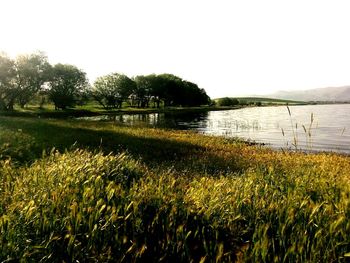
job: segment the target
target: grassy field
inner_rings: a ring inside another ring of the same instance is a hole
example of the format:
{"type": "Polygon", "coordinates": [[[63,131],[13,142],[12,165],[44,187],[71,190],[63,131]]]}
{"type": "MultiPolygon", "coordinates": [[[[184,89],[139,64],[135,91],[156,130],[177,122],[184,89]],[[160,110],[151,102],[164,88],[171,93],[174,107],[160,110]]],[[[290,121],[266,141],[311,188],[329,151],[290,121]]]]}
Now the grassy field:
{"type": "Polygon", "coordinates": [[[236,140],[206,136],[188,132],[136,127],[118,126],[112,123],[2,116],[0,122],[0,261],[13,262],[120,262],[176,261],[185,262],[345,262],[350,255],[350,157],[333,154],[309,154],[273,151],[236,140]]]}

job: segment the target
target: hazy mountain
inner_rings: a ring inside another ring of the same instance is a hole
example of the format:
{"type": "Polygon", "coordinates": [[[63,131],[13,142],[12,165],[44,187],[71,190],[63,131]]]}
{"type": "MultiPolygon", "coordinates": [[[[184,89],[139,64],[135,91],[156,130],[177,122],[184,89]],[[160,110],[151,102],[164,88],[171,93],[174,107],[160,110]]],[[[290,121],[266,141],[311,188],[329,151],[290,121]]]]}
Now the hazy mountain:
{"type": "Polygon", "coordinates": [[[344,86],[342,87],[332,87],[312,89],[308,90],[294,91],[279,91],[275,93],[267,95],[265,95],[272,98],[285,99],[303,101],[329,101],[350,102],[350,86],[344,86]]]}

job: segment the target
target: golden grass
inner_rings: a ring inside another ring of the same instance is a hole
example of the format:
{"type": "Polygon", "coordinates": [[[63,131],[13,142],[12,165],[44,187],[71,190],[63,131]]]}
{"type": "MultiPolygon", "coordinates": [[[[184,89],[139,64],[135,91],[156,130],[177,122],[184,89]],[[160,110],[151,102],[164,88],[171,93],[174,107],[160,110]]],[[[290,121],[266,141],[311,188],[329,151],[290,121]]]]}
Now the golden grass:
{"type": "Polygon", "coordinates": [[[309,154],[274,151],[256,146],[250,146],[238,141],[200,135],[188,132],[118,126],[108,123],[95,123],[21,119],[16,125],[13,120],[3,119],[1,132],[16,131],[14,137],[6,137],[9,145],[2,148],[3,152],[0,171],[0,260],[57,262],[88,261],[111,262],[149,261],[214,262],[240,261],[249,262],[344,262],[350,251],[350,157],[333,154],[309,154]],[[39,158],[37,150],[54,146],[62,152],[53,151],[39,158]],[[41,127],[50,132],[51,141],[47,140],[44,134],[33,127],[41,127]],[[18,156],[22,151],[32,160],[23,163],[18,156]],[[75,139],[77,149],[65,150],[75,139]],[[92,150],[97,144],[98,150],[92,150]]]}

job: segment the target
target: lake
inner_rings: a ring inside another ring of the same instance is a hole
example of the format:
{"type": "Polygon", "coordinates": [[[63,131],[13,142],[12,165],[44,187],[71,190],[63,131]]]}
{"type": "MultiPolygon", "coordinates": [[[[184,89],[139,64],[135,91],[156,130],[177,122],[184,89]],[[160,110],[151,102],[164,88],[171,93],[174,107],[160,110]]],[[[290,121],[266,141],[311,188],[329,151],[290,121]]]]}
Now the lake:
{"type": "Polygon", "coordinates": [[[350,154],[350,104],[333,104],[331,105],[319,105],[289,106],[290,115],[287,106],[255,107],[245,108],[233,110],[215,111],[211,111],[202,113],[163,113],[124,115],[89,117],[83,119],[100,120],[107,120],[129,125],[144,125],[152,127],[156,127],[189,130],[193,130],[200,133],[218,136],[233,137],[237,137],[265,144],[276,149],[298,149],[308,151],[331,151],[350,154]]]}

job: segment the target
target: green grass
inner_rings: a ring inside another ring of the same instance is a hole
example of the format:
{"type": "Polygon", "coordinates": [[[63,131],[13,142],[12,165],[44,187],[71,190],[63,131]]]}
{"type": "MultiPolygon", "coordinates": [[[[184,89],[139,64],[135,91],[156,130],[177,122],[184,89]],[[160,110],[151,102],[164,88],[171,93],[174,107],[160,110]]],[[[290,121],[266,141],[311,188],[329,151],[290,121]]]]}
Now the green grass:
{"type": "Polygon", "coordinates": [[[88,104],[71,108],[64,110],[55,110],[53,104],[46,104],[42,109],[37,105],[28,105],[24,108],[20,108],[20,107],[16,105],[13,111],[0,111],[0,116],[21,117],[32,117],[55,118],[81,117],[90,116],[106,115],[131,114],[138,114],[161,113],[183,113],[200,112],[215,111],[233,109],[241,108],[241,106],[224,107],[214,106],[185,107],[180,107],[142,108],[138,108],[132,107],[125,105],[119,109],[109,109],[107,110],[97,104],[93,103],[88,103],[88,104]]]}
{"type": "Polygon", "coordinates": [[[350,157],[333,154],[309,154],[273,151],[236,140],[199,135],[191,132],[120,126],[111,123],[14,117],[0,117],[0,261],[47,262],[116,262],[148,261],[217,262],[237,261],[242,262],[345,262],[350,248],[350,157]]]}

